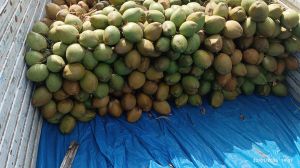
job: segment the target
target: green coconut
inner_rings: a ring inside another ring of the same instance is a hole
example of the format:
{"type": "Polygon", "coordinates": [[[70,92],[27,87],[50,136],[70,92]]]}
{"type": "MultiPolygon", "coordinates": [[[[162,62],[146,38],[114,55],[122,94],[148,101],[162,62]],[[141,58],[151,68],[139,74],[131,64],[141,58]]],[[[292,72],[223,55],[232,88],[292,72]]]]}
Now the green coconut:
{"type": "Polygon", "coordinates": [[[114,45],[118,43],[120,39],[121,35],[119,29],[115,26],[109,25],[111,26],[106,27],[104,31],[103,38],[104,43],[108,45],[114,45]]]}
{"type": "Polygon", "coordinates": [[[54,117],[57,112],[56,105],[56,104],[52,99],[50,102],[45,105],[41,107],[41,113],[43,117],[43,118],[48,119],[54,117]]]}
{"type": "Polygon", "coordinates": [[[183,22],[179,28],[179,32],[182,36],[183,35],[188,38],[194,35],[194,32],[195,34],[197,30],[197,26],[198,26],[196,22],[192,21],[186,21],[184,22],[183,22]]]}
{"type": "Polygon", "coordinates": [[[66,51],[66,60],[69,62],[67,63],[72,63],[81,62],[85,54],[85,50],[80,44],[76,43],[69,45],[66,51]]]}
{"type": "Polygon", "coordinates": [[[197,95],[190,95],[188,99],[188,103],[194,106],[198,106],[202,104],[202,99],[200,95],[196,94],[197,95]]]}
{"type": "Polygon", "coordinates": [[[46,86],[50,92],[56,92],[60,89],[61,89],[63,81],[62,80],[62,76],[61,78],[60,74],[56,73],[50,73],[47,78],[45,82],[46,84],[46,86]]]}
{"type": "Polygon", "coordinates": [[[162,25],[162,32],[164,36],[168,36],[169,37],[175,35],[176,31],[176,25],[171,21],[165,21],[162,25]]]}
{"type": "Polygon", "coordinates": [[[215,15],[211,16],[206,16],[205,19],[204,31],[208,34],[216,34],[220,33],[223,29],[225,25],[225,21],[226,22],[224,18],[220,16],[216,16],[215,15]]]}
{"type": "Polygon", "coordinates": [[[57,104],[57,110],[59,113],[66,114],[70,112],[71,112],[71,111],[73,108],[74,103],[73,102],[71,99],[66,99],[59,101],[57,104]]]}
{"type": "Polygon", "coordinates": [[[223,53],[231,55],[235,52],[236,46],[233,40],[231,39],[230,39],[223,37],[222,40],[223,43],[222,50],[221,50],[223,53]]]}
{"type": "Polygon", "coordinates": [[[156,94],[156,100],[161,101],[167,100],[167,99],[169,95],[169,85],[168,85],[165,83],[160,83],[158,86],[158,88],[156,94]]]}
{"type": "Polygon", "coordinates": [[[80,85],[82,89],[83,90],[88,93],[93,93],[96,89],[98,85],[98,80],[96,75],[90,71],[86,71],[84,76],[80,81],[80,85]]]}
{"type": "Polygon", "coordinates": [[[271,42],[269,46],[269,49],[267,50],[267,54],[271,56],[279,56],[283,54],[284,54],[285,50],[284,46],[282,44],[275,42],[271,42]]]}
{"type": "Polygon", "coordinates": [[[201,84],[198,90],[198,93],[202,96],[206,95],[211,91],[212,85],[211,87],[211,82],[204,80],[200,82],[201,84]]]}
{"type": "Polygon", "coordinates": [[[155,111],[162,115],[167,115],[171,113],[171,108],[168,102],[166,101],[154,101],[153,103],[153,107],[155,111]]]}
{"type": "Polygon", "coordinates": [[[271,56],[265,56],[263,60],[262,64],[264,68],[265,69],[270,72],[274,72],[277,68],[277,62],[275,58],[271,56]]]}
{"type": "Polygon", "coordinates": [[[197,23],[197,25],[196,32],[200,31],[203,27],[205,23],[205,16],[203,12],[195,12],[191,13],[191,14],[187,16],[186,21],[195,21],[193,22],[197,23]]]}
{"type": "Polygon", "coordinates": [[[118,11],[114,11],[112,12],[107,15],[108,23],[110,25],[114,25],[112,26],[120,27],[123,23],[122,16],[118,11]]]}
{"type": "Polygon", "coordinates": [[[188,75],[183,77],[182,78],[181,83],[185,92],[188,94],[192,94],[190,95],[197,93],[198,89],[200,86],[200,84],[197,78],[193,76],[188,75]]]}
{"type": "Polygon", "coordinates": [[[172,49],[176,52],[183,53],[187,48],[187,39],[182,35],[178,34],[176,35],[172,38],[171,45],[172,49]]]}
{"type": "Polygon", "coordinates": [[[124,63],[124,59],[120,58],[118,59],[114,62],[114,63],[113,67],[114,71],[116,74],[124,76],[129,74],[132,70],[126,66],[125,61],[124,63]]]}
{"type": "Polygon", "coordinates": [[[95,14],[97,15],[93,15],[90,17],[90,21],[93,27],[95,27],[97,29],[105,29],[108,25],[108,17],[106,15],[102,14],[95,14]]]}
{"type": "Polygon", "coordinates": [[[167,10],[166,8],[164,12],[165,18],[166,20],[170,20],[170,18],[172,14],[174,11],[174,9],[172,8],[167,8],[167,10]]]}
{"type": "Polygon", "coordinates": [[[141,62],[141,56],[137,50],[133,50],[128,53],[126,55],[124,59],[124,61],[127,67],[131,69],[136,69],[140,66],[141,62]]]}
{"type": "Polygon", "coordinates": [[[32,97],[31,102],[34,107],[40,107],[47,104],[51,101],[52,97],[52,95],[49,91],[45,86],[41,86],[41,87],[36,88],[33,93],[32,97]]]}
{"type": "Polygon", "coordinates": [[[32,50],[27,52],[26,51],[25,60],[26,64],[29,66],[31,66],[35,64],[44,63],[46,61],[46,57],[41,53],[37,51],[32,50]]]}
{"type": "Polygon", "coordinates": [[[214,53],[221,51],[221,50],[223,47],[223,41],[222,37],[218,34],[214,34],[216,35],[212,35],[206,38],[204,42],[206,48],[211,52],[216,52],[214,53]]]}
{"type": "Polygon", "coordinates": [[[237,38],[242,36],[243,32],[243,28],[242,27],[238,22],[233,20],[230,20],[226,22],[225,25],[223,32],[223,35],[228,38],[233,39],[237,38]]]}
{"type": "Polygon", "coordinates": [[[63,73],[63,77],[66,79],[73,81],[79,80],[83,78],[85,74],[85,69],[83,65],[79,63],[74,63],[72,64],[67,64],[64,68],[63,73]]]}
{"type": "Polygon", "coordinates": [[[169,38],[165,37],[160,37],[157,41],[155,45],[156,50],[160,51],[161,52],[165,52],[169,51],[170,47],[171,40],[169,38]]]}
{"type": "Polygon", "coordinates": [[[39,21],[35,23],[32,28],[32,31],[43,35],[47,35],[49,30],[49,27],[44,23],[39,21]]]}
{"type": "Polygon", "coordinates": [[[188,102],[188,98],[190,97],[186,94],[182,94],[174,100],[175,102],[175,104],[177,108],[180,107],[181,107],[187,104],[188,102]]]}
{"type": "Polygon", "coordinates": [[[66,23],[64,24],[72,25],[80,32],[82,29],[83,22],[82,21],[80,18],[72,14],[67,14],[64,21],[66,23]]]}
{"type": "Polygon", "coordinates": [[[146,73],[146,78],[149,80],[153,80],[153,81],[157,80],[162,79],[164,74],[163,73],[163,72],[158,71],[153,67],[148,67],[150,68],[146,71],[145,75],[146,73]]]}
{"type": "Polygon", "coordinates": [[[151,41],[155,41],[159,39],[161,35],[162,31],[162,24],[158,22],[152,22],[145,26],[144,31],[144,37],[149,40],[151,41]]]}
{"type": "Polygon", "coordinates": [[[199,35],[195,33],[195,35],[194,33],[191,37],[187,38],[188,45],[184,53],[187,54],[191,54],[195,52],[199,48],[201,44],[201,40],[199,35]]]}
{"type": "Polygon", "coordinates": [[[104,41],[103,40],[104,30],[102,29],[98,29],[94,30],[95,35],[98,37],[98,43],[103,43],[104,41]]]}
{"type": "Polygon", "coordinates": [[[234,20],[238,22],[242,22],[246,20],[247,18],[246,11],[240,6],[236,6],[238,7],[235,7],[230,10],[229,11],[229,19],[234,20]]]}
{"type": "Polygon", "coordinates": [[[197,50],[193,55],[193,61],[195,65],[201,68],[202,68],[206,69],[212,65],[212,61],[213,61],[211,58],[210,54],[207,51],[203,50],[197,50]]]}
{"type": "Polygon", "coordinates": [[[185,12],[180,8],[179,8],[175,10],[172,14],[170,18],[170,22],[171,20],[175,25],[175,26],[179,28],[184,21],[185,23],[186,17],[187,17],[185,12]]]}
{"type": "Polygon", "coordinates": [[[31,66],[27,71],[26,76],[30,81],[37,82],[41,82],[45,80],[46,80],[49,74],[49,72],[46,65],[44,64],[35,64],[31,66]]]}
{"type": "Polygon", "coordinates": [[[224,100],[224,96],[221,91],[214,91],[212,94],[210,103],[214,108],[218,108],[219,107],[223,104],[224,100]]]}
{"type": "Polygon", "coordinates": [[[226,19],[227,19],[229,12],[228,5],[226,3],[222,2],[218,3],[214,8],[213,11],[213,15],[217,15],[225,18],[226,19]]]}
{"type": "Polygon", "coordinates": [[[71,44],[77,42],[79,36],[79,32],[74,26],[70,25],[60,25],[62,26],[57,26],[56,28],[56,32],[59,38],[59,40],[66,44],[71,44]]]}
{"type": "Polygon", "coordinates": [[[253,36],[256,32],[256,26],[257,26],[256,22],[254,22],[249,16],[242,24],[243,30],[243,34],[245,37],[249,37],[253,36]]]}
{"type": "Polygon", "coordinates": [[[146,19],[148,23],[157,22],[161,23],[161,24],[165,21],[165,17],[163,13],[157,10],[149,10],[146,16],[146,19]]]}
{"type": "Polygon", "coordinates": [[[151,3],[149,7],[149,10],[157,10],[163,13],[164,13],[164,8],[162,4],[155,2],[153,3],[151,3]]]}
{"type": "Polygon", "coordinates": [[[80,34],[79,39],[80,40],[78,40],[81,45],[88,48],[94,48],[99,42],[99,37],[95,31],[89,30],[85,30],[87,31],[84,31],[80,34]]]}
{"type": "Polygon", "coordinates": [[[46,49],[48,44],[47,43],[46,38],[40,34],[38,33],[33,32],[29,32],[27,36],[26,42],[29,47],[34,50],[39,51],[46,49]]]}
{"type": "Polygon", "coordinates": [[[58,55],[62,57],[65,57],[66,51],[68,46],[65,44],[61,42],[58,42],[54,43],[52,47],[52,51],[54,55],[58,55]]]}
{"type": "Polygon", "coordinates": [[[288,94],[288,90],[286,86],[282,83],[278,83],[276,84],[273,86],[272,86],[271,90],[272,88],[272,93],[277,96],[287,96],[288,94]]]}
{"type": "Polygon", "coordinates": [[[171,86],[170,89],[170,94],[174,97],[176,98],[180,96],[181,94],[182,96],[183,90],[183,89],[180,83],[178,83],[176,84],[171,86]]]}
{"type": "Polygon", "coordinates": [[[167,57],[164,56],[160,57],[154,60],[154,64],[153,65],[156,70],[161,71],[166,71],[168,68],[170,64],[170,59],[167,57]]]}
{"type": "Polygon", "coordinates": [[[108,82],[111,78],[112,73],[112,69],[111,69],[110,65],[103,63],[99,63],[95,69],[94,70],[95,75],[96,75],[101,82],[108,82]]]}
{"type": "Polygon", "coordinates": [[[265,37],[271,37],[275,32],[276,25],[272,18],[267,17],[264,22],[261,22],[257,24],[257,32],[261,35],[265,37]]]}
{"type": "Polygon", "coordinates": [[[232,69],[232,64],[231,59],[227,54],[221,53],[215,58],[215,59],[213,64],[215,69],[216,69],[217,72],[224,75],[230,73],[232,69]]]}
{"type": "Polygon", "coordinates": [[[141,19],[144,13],[144,11],[139,8],[135,7],[137,8],[130,8],[125,11],[122,15],[123,20],[125,23],[130,22],[139,22],[141,19]]]}
{"type": "Polygon", "coordinates": [[[177,72],[171,74],[167,74],[164,78],[165,81],[167,85],[173,85],[179,82],[181,78],[181,74],[177,72]]]}
{"type": "Polygon", "coordinates": [[[112,56],[113,53],[112,48],[107,45],[103,43],[101,43],[97,45],[93,53],[94,57],[99,61],[105,61],[109,60],[112,56]]]}
{"type": "Polygon", "coordinates": [[[48,3],[45,7],[46,14],[50,19],[54,19],[56,18],[56,14],[58,13],[60,9],[59,5],[58,5],[54,3],[48,3]]]}
{"type": "Polygon", "coordinates": [[[253,42],[253,46],[257,51],[262,52],[266,52],[271,49],[270,48],[271,43],[270,45],[269,42],[267,38],[256,36],[258,37],[255,37],[253,42]]]}
{"type": "Polygon", "coordinates": [[[72,132],[76,125],[76,119],[70,115],[67,115],[63,117],[59,125],[59,130],[60,128],[61,133],[66,134],[68,134],[72,132]]]}
{"type": "Polygon", "coordinates": [[[115,74],[112,74],[112,76],[110,82],[110,87],[116,91],[120,91],[123,87],[125,82],[123,78],[119,75],[115,74]]]}
{"type": "Polygon", "coordinates": [[[124,37],[125,37],[125,39],[132,43],[135,43],[141,41],[143,37],[143,32],[142,28],[136,23],[130,22],[128,23],[122,28],[124,37]]]}
{"type": "Polygon", "coordinates": [[[92,30],[92,31],[96,29],[94,28],[89,20],[88,20],[84,22],[83,21],[82,30],[82,31],[91,30],[92,30]]]}
{"type": "Polygon", "coordinates": [[[135,1],[128,1],[124,2],[121,6],[119,10],[121,12],[119,13],[124,13],[127,9],[137,7],[137,5],[135,1]]]}
{"type": "Polygon", "coordinates": [[[146,80],[145,74],[138,71],[133,71],[133,72],[129,74],[128,79],[128,84],[130,88],[131,86],[131,88],[136,90],[142,87],[144,84],[146,80]]]}
{"type": "Polygon", "coordinates": [[[94,57],[92,52],[87,50],[85,53],[85,54],[83,58],[82,63],[86,69],[91,70],[93,70],[96,66],[98,63],[98,62],[94,57]]]}
{"type": "Polygon", "coordinates": [[[115,46],[114,51],[118,54],[125,54],[132,50],[133,46],[133,44],[124,38],[121,38],[117,44],[115,46]]]}
{"type": "Polygon", "coordinates": [[[285,10],[282,14],[280,18],[280,22],[285,28],[289,29],[293,28],[297,26],[299,21],[299,16],[297,12],[291,9],[286,9],[288,10],[285,10]]]}
{"type": "Polygon", "coordinates": [[[272,4],[269,4],[268,7],[269,11],[269,15],[268,16],[273,19],[275,20],[276,19],[280,19],[281,14],[282,16],[283,10],[280,4],[276,3],[272,4]]]}
{"type": "Polygon", "coordinates": [[[153,57],[157,57],[161,54],[155,50],[155,46],[154,45],[151,41],[146,39],[142,39],[138,44],[137,42],[137,48],[140,54],[144,56],[153,57]]]}
{"type": "Polygon", "coordinates": [[[94,93],[94,95],[98,98],[102,98],[108,96],[109,92],[109,85],[105,83],[99,83],[94,93]]]}
{"type": "Polygon", "coordinates": [[[156,92],[158,88],[158,86],[156,82],[150,81],[146,81],[142,88],[143,92],[146,94],[150,96],[150,95],[154,95],[156,92]]]}
{"type": "Polygon", "coordinates": [[[257,22],[261,22],[266,21],[264,20],[268,17],[269,11],[268,5],[263,1],[256,1],[254,2],[253,2],[249,8],[248,13],[249,17],[250,16],[253,21],[257,22]]]}

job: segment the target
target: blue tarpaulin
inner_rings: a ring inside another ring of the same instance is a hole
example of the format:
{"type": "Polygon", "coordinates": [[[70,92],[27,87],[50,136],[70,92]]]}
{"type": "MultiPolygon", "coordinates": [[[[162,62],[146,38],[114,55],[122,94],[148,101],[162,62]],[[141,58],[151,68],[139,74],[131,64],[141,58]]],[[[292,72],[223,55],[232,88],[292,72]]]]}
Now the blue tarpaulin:
{"type": "Polygon", "coordinates": [[[201,107],[186,106],[179,108],[172,108],[172,115],[165,117],[160,117],[154,112],[143,114],[141,120],[133,124],[126,122],[125,117],[116,119],[109,116],[99,117],[88,123],[79,123],[70,135],[62,135],[58,130],[57,126],[44,122],[40,139],[37,167],[50,168],[59,167],[72,140],[76,140],[80,145],[72,167],[79,168],[102,168],[106,167],[127,168],[149,168],[174,167],[178,168],[209,167],[300,167],[300,104],[290,97],[281,97],[240,96],[236,101],[226,101],[222,107],[215,109],[210,106],[205,101],[201,107]]]}

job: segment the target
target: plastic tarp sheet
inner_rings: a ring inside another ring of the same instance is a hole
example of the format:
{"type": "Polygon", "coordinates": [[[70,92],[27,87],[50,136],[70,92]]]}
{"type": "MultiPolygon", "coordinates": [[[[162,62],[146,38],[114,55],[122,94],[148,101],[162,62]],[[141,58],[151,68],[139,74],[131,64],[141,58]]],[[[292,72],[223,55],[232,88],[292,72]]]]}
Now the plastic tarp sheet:
{"type": "Polygon", "coordinates": [[[72,166],[76,168],[103,168],[107,167],[126,168],[149,168],[174,167],[178,168],[209,167],[282,167],[300,167],[300,104],[290,97],[281,98],[270,96],[266,97],[254,96],[240,96],[237,100],[225,102],[221,108],[214,109],[205,102],[199,107],[185,106],[181,108],[172,108],[172,115],[165,117],[160,117],[154,112],[144,113],[141,120],[133,124],[127,123],[124,117],[117,119],[107,116],[102,118],[98,116],[91,123],[78,123],[72,134],[65,136],[59,133],[57,126],[44,122],[40,139],[37,167],[50,168],[59,167],[72,140],[76,140],[80,145],[72,166]]]}

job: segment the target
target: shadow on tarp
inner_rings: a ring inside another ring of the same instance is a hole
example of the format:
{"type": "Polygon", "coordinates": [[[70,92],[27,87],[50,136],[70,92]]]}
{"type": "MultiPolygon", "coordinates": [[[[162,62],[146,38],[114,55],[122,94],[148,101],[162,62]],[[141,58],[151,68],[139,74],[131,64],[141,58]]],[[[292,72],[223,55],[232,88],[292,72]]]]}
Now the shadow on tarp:
{"type": "Polygon", "coordinates": [[[240,96],[237,100],[225,102],[221,108],[214,109],[205,102],[203,106],[199,107],[186,106],[182,108],[173,108],[172,115],[168,117],[159,117],[154,113],[150,115],[145,113],[140,121],[134,124],[127,123],[124,118],[115,119],[108,116],[103,118],[99,117],[89,123],[79,123],[72,134],[64,136],[59,133],[57,126],[44,122],[41,135],[38,154],[37,167],[50,168],[59,167],[71,141],[76,140],[80,145],[72,167],[81,168],[85,167],[94,168],[114,167],[119,168],[126,167],[130,168],[157,167],[217,167],[298,167],[300,163],[300,104],[290,97],[278,98],[280,97],[240,96]]]}

